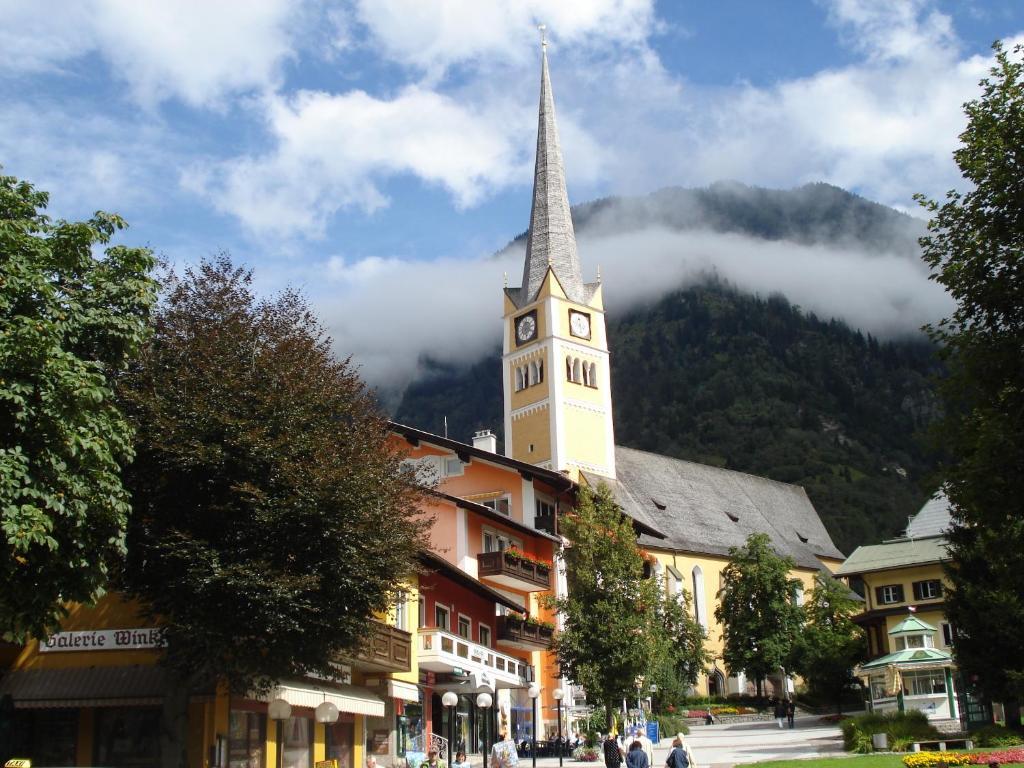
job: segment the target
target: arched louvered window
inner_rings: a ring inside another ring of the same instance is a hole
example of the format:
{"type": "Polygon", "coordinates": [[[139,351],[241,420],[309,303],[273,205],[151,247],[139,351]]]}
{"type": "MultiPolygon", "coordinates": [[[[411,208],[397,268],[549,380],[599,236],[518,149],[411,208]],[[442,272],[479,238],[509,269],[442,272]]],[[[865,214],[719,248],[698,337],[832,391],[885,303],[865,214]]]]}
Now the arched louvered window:
{"type": "Polygon", "coordinates": [[[582,379],[582,375],[581,362],[578,358],[574,358],[572,366],[572,381],[577,383],[581,383],[582,379]]]}
{"type": "Polygon", "coordinates": [[[566,358],[566,378],[569,382],[573,380],[573,373],[572,358],[568,355],[566,358]]]}
{"type": "Polygon", "coordinates": [[[520,391],[524,388],[523,371],[522,367],[516,367],[515,372],[515,387],[516,391],[520,391]]]}
{"type": "Polygon", "coordinates": [[[692,570],[693,596],[693,600],[695,619],[703,628],[707,629],[708,625],[708,619],[706,610],[706,606],[703,571],[701,567],[697,565],[692,570]]]}
{"type": "Polygon", "coordinates": [[[598,385],[597,376],[597,372],[596,363],[590,363],[589,368],[589,386],[596,388],[598,385]]]}
{"type": "Polygon", "coordinates": [[[538,365],[536,361],[532,361],[529,366],[530,370],[529,385],[533,385],[538,384],[540,380],[539,376],[538,365]]]}
{"type": "Polygon", "coordinates": [[[587,363],[583,361],[582,368],[582,381],[584,385],[589,386],[590,384],[589,371],[589,367],[587,363]]]}

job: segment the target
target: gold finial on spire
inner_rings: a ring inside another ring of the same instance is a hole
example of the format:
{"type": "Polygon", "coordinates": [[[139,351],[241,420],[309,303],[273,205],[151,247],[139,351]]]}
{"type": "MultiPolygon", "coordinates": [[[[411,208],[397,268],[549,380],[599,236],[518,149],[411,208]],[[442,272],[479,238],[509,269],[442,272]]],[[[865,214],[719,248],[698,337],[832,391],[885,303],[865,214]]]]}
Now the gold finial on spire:
{"type": "Polygon", "coordinates": [[[601,268],[599,264],[597,267],[597,274],[596,279],[599,284],[602,280],[601,275],[601,268]]]}
{"type": "Polygon", "coordinates": [[[506,289],[508,286],[508,274],[506,270],[503,274],[503,285],[506,289]]]}
{"type": "Polygon", "coordinates": [[[546,25],[542,23],[537,25],[539,31],[541,36],[541,43],[542,49],[546,49],[548,43],[546,35],[546,25]]]}
{"type": "Polygon", "coordinates": [[[547,257],[547,265],[549,268],[553,266],[553,262],[551,254],[549,253],[547,257]]]}

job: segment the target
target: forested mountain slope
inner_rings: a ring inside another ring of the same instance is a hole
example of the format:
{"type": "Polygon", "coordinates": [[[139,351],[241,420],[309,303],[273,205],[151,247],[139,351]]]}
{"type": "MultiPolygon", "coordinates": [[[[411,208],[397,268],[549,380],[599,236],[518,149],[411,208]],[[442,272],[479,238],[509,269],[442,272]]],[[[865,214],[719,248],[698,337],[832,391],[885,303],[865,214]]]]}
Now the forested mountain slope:
{"type": "MultiPolygon", "coordinates": [[[[935,413],[931,379],[937,372],[932,346],[924,336],[882,343],[835,320],[823,320],[802,311],[780,296],[755,298],[710,278],[608,320],[616,440],[619,444],[748,472],[804,486],[837,544],[844,551],[897,534],[924,500],[931,463],[920,435],[935,413]]],[[[917,221],[827,185],[812,185],[784,193],[720,184],[707,190],[667,190],[630,201],[599,201],[573,210],[581,232],[600,227],[623,232],[640,219],[678,228],[701,227],[803,242],[845,242],[914,257],[914,239],[921,225],[917,221]]],[[[490,428],[502,433],[501,351],[495,351],[467,369],[430,365],[426,374],[408,387],[395,414],[396,420],[443,433],[445,417],[451,437],[468,441],[476,428],[490,428]]]]}

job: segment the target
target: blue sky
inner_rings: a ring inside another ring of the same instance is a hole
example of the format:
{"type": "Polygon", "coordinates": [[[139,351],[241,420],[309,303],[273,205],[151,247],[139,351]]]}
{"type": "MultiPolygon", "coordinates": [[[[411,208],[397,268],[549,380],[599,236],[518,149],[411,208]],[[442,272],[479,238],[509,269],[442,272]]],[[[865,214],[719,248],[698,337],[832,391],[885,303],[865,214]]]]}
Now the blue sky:
{"type": "MultiPolygon", "coordinates": [[[[296,283],[309,293],[344,354],[352,351],[372,381],[401,382],[414,373],[417,356],[444,346],[443,358],[466,359],[495,341],[502,270],[518,276],[514,259],[503,265],[486,258],[527,226],[538,88],[537,21],[549,25],[551,68],[572,202],[613,194],[641,194],[670,184],[697,186],[723,179],[783,188],[822,179],[909,212],[914,191],[938,196],[958,182],[950,156],[964,121],[958,105],[974,96],[994,39],[1024,35],[1024,4],[1018,0],[841,0],[797,1],[523,0],[519,2],[396,0],[177,0],[163,3],[132,0],[0,0],[0,165],[50,191],[53,214],[74,219],[99,208],[120,212],[132,226],[123,241],[147,245],[181,264],[225,248],[254,267],[263,290],[296,283]]],[[[730,259],[718,243],[703,243],[702,258],[730,259]]],[[[612,276],[622,258],[595,242],[612,276]]],[[[819,285],[810,283],[799,303],[814,307],[819,285]]],[[[905,322],[917,322],[938,306],[929,304],[905,322]]],[[[855,307],[833,310],[857,323],[855,307]]],[[[635,285],[621,303],[647,295],[635,285]]]]}

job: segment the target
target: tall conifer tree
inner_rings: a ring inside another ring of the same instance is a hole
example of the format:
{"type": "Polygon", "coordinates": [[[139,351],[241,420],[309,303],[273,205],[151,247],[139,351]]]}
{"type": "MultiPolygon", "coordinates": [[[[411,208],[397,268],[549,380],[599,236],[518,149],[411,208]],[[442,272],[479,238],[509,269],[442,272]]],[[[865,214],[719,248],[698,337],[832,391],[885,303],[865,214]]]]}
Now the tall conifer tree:
{"type": "Polygon", "coordinates": [[[929,330],[941,346],[950,375],[939,386],[946,411],[937,433],[945,458],[941,471],[952,512],[947,613],[956,631],[954,653],[962,671],[988,698],[1004,701],[1008,725],[1020,728],[1020,706],[1024,691],[1024,573],[1020,563],[1024,545],[1024,63],[1024,46],[1008,52],[997,42],[994,66],[981,82],[982,96],[964,105],[968,121],[954,156],[971,190],[965,193],[950,191],[944,204],[918,197],[932,215],[928,235],[920,240],[932,279],[945,287],[957,304],[953,314],[929,330]]]}

